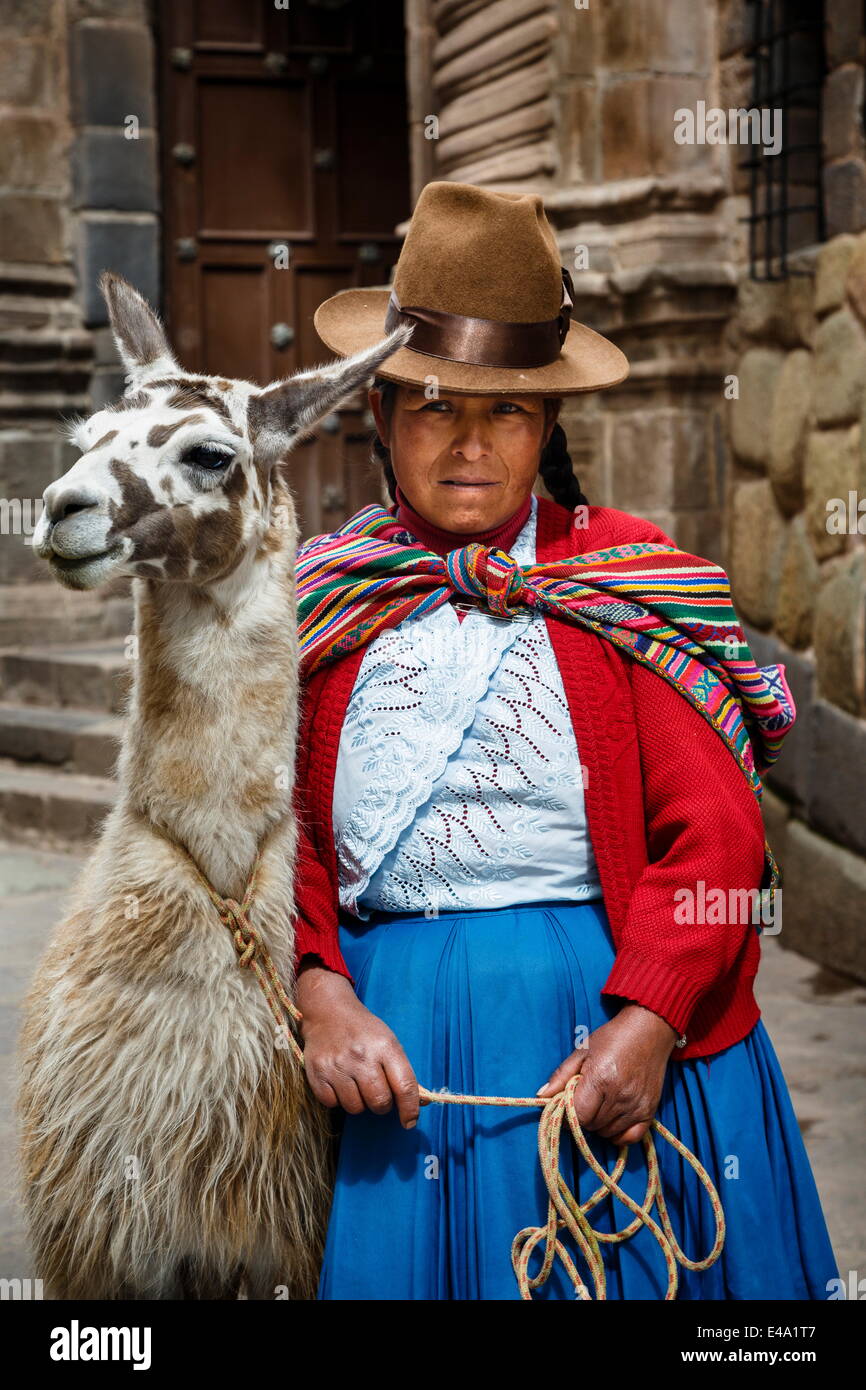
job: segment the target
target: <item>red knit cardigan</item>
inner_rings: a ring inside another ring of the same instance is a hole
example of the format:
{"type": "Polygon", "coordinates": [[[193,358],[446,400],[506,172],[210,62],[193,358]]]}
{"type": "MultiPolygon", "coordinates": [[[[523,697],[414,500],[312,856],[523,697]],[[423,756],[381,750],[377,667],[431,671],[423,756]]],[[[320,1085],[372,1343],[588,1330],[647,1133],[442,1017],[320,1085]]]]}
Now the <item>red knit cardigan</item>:
{"type": "MultiPolygon", "coordinates": [[[[688,1042],[671,1054],[679,1059],[710,1055],[741,1040],[761,1017],[752,986],[760,959],[760,939],[754,925],[722,911],[723,923],[685,925],[675,921],[676,889],[723,889],[727,904],[738,900],[728,890],[758,888],[762,880],[764,832],[759,802],[725,743],[699,712],[661,677],[586,629],[546,614],[548,630],[565,689],[584,773],[586,814],[616,954],[602,994],[637,1003],[665,1018],[688,1042]]],[[[302,687],[295,801],[298,820],[295,964],[310,953],[355,983],[340,952],[337,862],[332,826],[333,789],[341,729],[364,652],[363,647],[317,670],[302,687]]],[[[621,543],[671,540],[653,524],[611,508],[589,507],[589,528],[578,533],[582,553],[621,543]]],[[[575,554],[574,514],[556,503],[538,497],[536,544],[537,563],[575,554]]]]}

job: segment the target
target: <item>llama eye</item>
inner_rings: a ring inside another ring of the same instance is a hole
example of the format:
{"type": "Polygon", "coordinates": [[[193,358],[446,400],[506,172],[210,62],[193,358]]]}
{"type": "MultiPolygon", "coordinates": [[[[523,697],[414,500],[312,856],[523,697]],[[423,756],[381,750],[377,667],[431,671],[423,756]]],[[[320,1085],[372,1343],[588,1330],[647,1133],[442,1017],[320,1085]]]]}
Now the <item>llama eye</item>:
{"type": "Polygon", "coordinates": [[[184,452],[181,458],[181,463],[190,464],[211,471],[216,471],[226,467],[234,456],[233,452],[215,444],[206,443],[193,446],[184,452]]]}

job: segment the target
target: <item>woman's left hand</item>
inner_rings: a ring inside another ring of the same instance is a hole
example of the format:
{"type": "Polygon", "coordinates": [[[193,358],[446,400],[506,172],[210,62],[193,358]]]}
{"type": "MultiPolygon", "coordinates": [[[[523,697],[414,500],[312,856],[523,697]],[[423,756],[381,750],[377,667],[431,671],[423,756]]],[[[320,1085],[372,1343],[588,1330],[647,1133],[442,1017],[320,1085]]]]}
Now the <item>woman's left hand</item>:
{"type": "Polygon", "coordinates": [[[585,1045],[571,1054],[556,1069],[538,1094],[549,1098],[561,1091],[572,1076],[580,1074],[581,1080],[575,1091],[575,1110],[582,1129],[595,1132],[617,1145],[634,1143],[643,1138],[655,1116],[662,1090],[668,1061],[678,1036],[676,1030],[663,1019],[640,1005],[626,1004],[616,1016],[590,1034],[585,1045]]]}

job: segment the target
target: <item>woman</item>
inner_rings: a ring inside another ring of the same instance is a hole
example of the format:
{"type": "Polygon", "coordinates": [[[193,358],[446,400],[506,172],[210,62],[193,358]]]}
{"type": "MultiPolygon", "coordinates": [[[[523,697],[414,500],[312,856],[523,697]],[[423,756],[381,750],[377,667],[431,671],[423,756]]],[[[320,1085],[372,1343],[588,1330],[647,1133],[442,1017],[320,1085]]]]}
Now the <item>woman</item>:
{"type": "MultiPolygon", "coordinates": [[[[634,632],[647,611],[622,598],[573,616],[555,586],[542,606],[525,601],[533,568],[605,550],[604,564],[668,564],[681,556],[659,528],[617,510],[585,506],[557,419],[561,396],[621,382],[628,365],[616,346],[571,319],[569,285],[540,199],[441,183],[423,190],[397,266],[393,291],[345,291],[320,306],[315,325],[329,348],[346,355],[403,321],[415,327],[369,394],[393,508],[366,508],[331,537],[312,538],[299,555],[299,606],[305,675],[298,773],[297,970],[307,1077],[316,1096],[342,1117],[334,1198],[319,1289],[320,1299],[518,1299],[510,1246],[518,1229],[543,1223],[548,1200],[537,1157],[538,1111],[419,1103],[418,1081],[436,1092],[555,1096],[575,1074],[577,1118],[607,1172],[629,1145],[622,1186],[639,1202],[647,1189],[643,1137],[655,1115],[707,1166],[728,1225],[723,1255],[706,1272],[679,1271],[682,1299],[821,1299],[837,1271],[809,1163],[782,1074],[751,990],[760,952],[756,926],[730,908],[689,918],[682,897],[721,888],[724,903],[762,883],[764,837],[748,738],[735,745],[703,702],[715,677],[703,665],[696,685],[661,678],[634,632]],[[442,602],[445,571],[451,589],[483,602],[442,602]],[[532,495],[539,470],[554,502],[532,495]],[[473,542],[496,550],[452,555],[473,542]],[[365,618],[352,607],[364,587],[365,618]]],[[[657,1142],[665,1197],[682,1250],[699,1261],[713,1245],[713,1213],[693,1172],[666,1143],[657,1142]]],[[[651,1234],[643,1228],[627,1242],[604,1246],[608,1298],[663,1299],[667,1273],[651,1234]]],[[[562,1173],[582,1203],[599,1185],[570,1142],[563,1142],[562,1173]]],[[[633,1216],[608,1198],[589,1215],[597,1230],[622,1230],[633,1216]]],[[[557,1264],[536,1298],[573,1298],[566,1272],[557,1264]]],[[[784,724],[783,676],[776,670],[776,728],[784,724]]]]}

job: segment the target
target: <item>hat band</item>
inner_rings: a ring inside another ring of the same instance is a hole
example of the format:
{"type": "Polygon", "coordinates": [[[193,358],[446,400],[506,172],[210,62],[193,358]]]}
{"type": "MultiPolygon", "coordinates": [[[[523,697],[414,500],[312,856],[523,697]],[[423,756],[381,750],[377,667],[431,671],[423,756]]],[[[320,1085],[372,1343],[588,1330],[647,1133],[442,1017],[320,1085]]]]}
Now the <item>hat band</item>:
{"type": "Polygon", "coordinates": [[[474,365],[504,368],[539,368],[550,364],[558,358],[568,332],[573,301],[573,285],[569,271],[562,267],[563,295],[560,312],[556,319],[534,322],[503,322],[445,312],[417,306],[402,306],[393,289],[388,304],[384,327],[387,333],[404,324],[412,324],[414,332],[406,348],[421,354],[474,365]]]}

